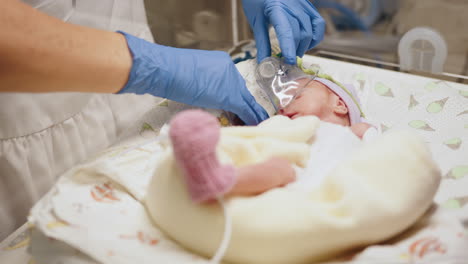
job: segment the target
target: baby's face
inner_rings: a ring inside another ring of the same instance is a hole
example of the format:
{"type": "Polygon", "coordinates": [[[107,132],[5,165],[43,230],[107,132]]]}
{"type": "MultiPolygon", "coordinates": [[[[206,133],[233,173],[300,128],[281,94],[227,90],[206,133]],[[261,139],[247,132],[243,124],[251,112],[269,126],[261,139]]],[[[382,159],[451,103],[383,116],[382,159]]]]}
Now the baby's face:
{"type": "MultiPolygon", "coordinates": [[[[286,106],[278,111],[282,115],[287,116],[292,119],[301,116],[314,115],[318,117],[323,120],[333,111],[332,103],[332,98],[331,98],[334,94],[329,88],[322,84],[316,81],[310,81],[306,87],[301,89],[291,103],[286,106]]],[[[309,80],[298,80],[299,83],[303,82],[307,83],[309,80]]]]}

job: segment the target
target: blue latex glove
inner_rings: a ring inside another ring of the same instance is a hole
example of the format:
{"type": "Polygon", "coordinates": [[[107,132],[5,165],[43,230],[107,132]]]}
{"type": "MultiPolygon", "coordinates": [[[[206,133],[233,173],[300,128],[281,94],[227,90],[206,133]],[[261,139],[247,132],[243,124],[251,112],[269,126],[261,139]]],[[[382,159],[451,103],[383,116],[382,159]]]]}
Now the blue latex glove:
{"type": "Polygon", "coordinates": [[[119,93],[150,94],[191,105],[208,108],[221,109],[234,113],[248,125],[257,124],[268,117],[267,113],[255,100],[246,87],[245,82],[227,53],[218,51],[212,51],[181,49],[151,43],[123,32],[118,32],[125,36],[133,58],[133,64],[127,84],[119,93]]]}
{"type": "Polygon", "coordinates": [[[271,56],[271,49],[268,28],[270,24],[274,27],[279,42],[283,57],[288,64],[296,64],[296,56],[302,57],[304,53],[318,44],[323,39],[325,28],[325,22],[313,5],[307,0],[243,0],[243,8],[246,16],[253,31],[256,43],[258,63],[265,58],[271,56]]]}

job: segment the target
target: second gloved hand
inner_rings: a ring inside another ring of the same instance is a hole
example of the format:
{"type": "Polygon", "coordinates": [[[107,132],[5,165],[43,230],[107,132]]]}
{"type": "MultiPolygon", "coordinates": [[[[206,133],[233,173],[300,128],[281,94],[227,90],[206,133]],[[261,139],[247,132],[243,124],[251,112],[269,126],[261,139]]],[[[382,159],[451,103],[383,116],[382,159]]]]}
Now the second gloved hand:
{"type": "Polygon", "coordinates": [[[218,51],[209,51],[173,48],[148,42],[123,32],[118,32],[125,36],[129,48],[132,54],[133,64],[127,84],[119,93],[130,93],[143,94],[147,93],[194,106],[217,109],[222,109],[234,113],[248,125],[257,124],[268,117],[267,113],[255,100],[246,87],[245,82],[227,53],[218,51]]]}
{"type": "Polygon", "coordinates": [[[323,38],[325,27],[325,22],[309,0],[243,0],[243,8],[254,34],[258,52],[257,58],[260,63],[265,58],[271,56],[271,49],[268,28],[270,24],[274,27],[277,37],[279,41],[282,54],[288,64],[296,64],[296,56],[302,57],[304,53],[318,44],[323,38]]]}

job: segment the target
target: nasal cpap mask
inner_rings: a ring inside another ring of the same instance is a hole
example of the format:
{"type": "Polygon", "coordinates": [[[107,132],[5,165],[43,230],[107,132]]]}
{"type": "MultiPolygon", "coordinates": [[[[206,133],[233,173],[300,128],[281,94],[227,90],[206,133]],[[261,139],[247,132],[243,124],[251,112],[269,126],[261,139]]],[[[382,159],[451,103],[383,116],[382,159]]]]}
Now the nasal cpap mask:
{"type": "Polygon", "coordinates": [[[256,78],[257,82],[261,88],[266,94],[277,112],[291,103],[301,90],[306,87],[309,83],[317,77],[318,71],[311,71],[317,73],[314,75],[305,74],[304,71],[295,65],[290,65],[284,62],[284,60],[276,57],[269,57],[259,64],[256,69],[256,78]],[[297,82],[301,79],[306,79],[306,81],[297,82]]]}

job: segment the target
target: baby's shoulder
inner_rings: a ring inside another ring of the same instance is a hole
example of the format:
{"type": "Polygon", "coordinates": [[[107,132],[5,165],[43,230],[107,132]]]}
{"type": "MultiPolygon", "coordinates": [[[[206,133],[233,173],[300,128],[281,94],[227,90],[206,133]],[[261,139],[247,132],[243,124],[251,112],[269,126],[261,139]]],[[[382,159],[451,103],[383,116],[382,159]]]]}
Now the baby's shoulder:
{"type": "Polygon", "coordinates": [[[367,131],[371,128],[374,128],[370,124],[363,122],[360,123],[352,124],[350,128],[352,132],[360,138],[362,139],[367,131]]]}

